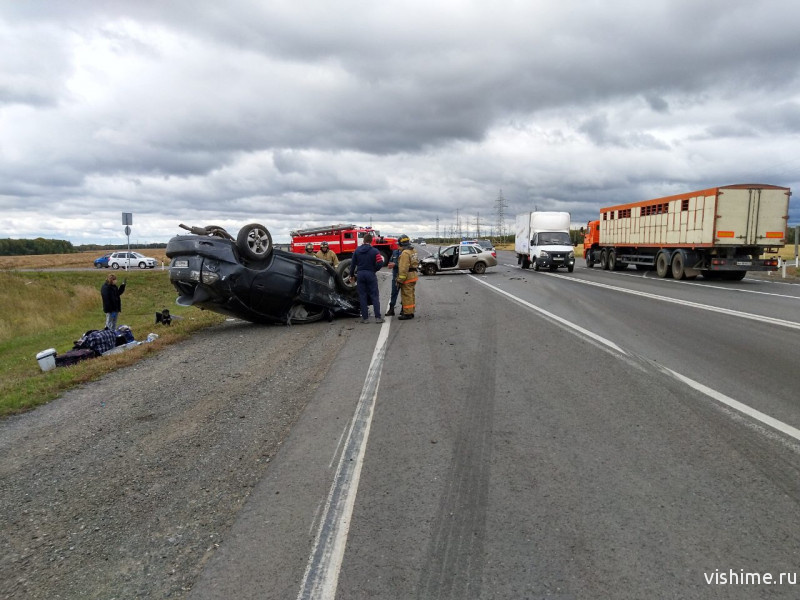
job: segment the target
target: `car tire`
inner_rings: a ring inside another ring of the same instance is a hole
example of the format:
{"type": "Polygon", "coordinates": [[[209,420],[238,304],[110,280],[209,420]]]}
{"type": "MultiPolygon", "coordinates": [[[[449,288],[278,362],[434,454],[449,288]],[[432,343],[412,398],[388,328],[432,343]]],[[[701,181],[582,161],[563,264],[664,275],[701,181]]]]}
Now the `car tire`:
{"type": "Polygon", "coordinates": [[[569,265],[567,268],[568,272],[571,273],[574,271],[574,265],[569,265]]]}
{"type": "Polygon", "coordinates": [[[426,265],[422,267],[422,271],[423,275],[428,276],[432,276],[436,274],[437,270],[435,266],[431,265],[426,265]]]}
{"type": "Polygon", "coordinates": [[[120,266],[117,262],[111,264],[111,268],[115,270],[118,270],[120,266]]]}
{"type": "Polygon", "coordinates": [[[356,282],[350,283],[349,280],[349,271],[352,260],[348,258],[340,261],[336,268],[336,276],[335,278],[337,287],[342,291],[346,293],[353,292],[356,288],[356,282]]]}
{"type": "Polygon", "coordinates": [[[148,267],[147,266],[146,263],[142,261],[143,262],[139,262],[138,266],[140,269],[144,269],[148,267]]]}
{"type": "Polygon", "coordinates": [[[241,228],[238,234],[236,242],[237,247],[242,255],[247,259],[253,261],[261,261],[265,260],[271,256],[273,249],[273,245],[271,235],[267,228],[257,223],[252,223],[241,228]]]}
{"type": "Polygon", "coordinates": [[[486,264],[482,262],[477,262],[474,266],[472,270],[473,273],[477,274],[481,274],[485,273],[486,269],[486,264]]]}
{"type": "Polygon", "coordinates": [[[95,263],[94,266],[96,268],[102,268],[102,265],[100,264],[95,263]]]}

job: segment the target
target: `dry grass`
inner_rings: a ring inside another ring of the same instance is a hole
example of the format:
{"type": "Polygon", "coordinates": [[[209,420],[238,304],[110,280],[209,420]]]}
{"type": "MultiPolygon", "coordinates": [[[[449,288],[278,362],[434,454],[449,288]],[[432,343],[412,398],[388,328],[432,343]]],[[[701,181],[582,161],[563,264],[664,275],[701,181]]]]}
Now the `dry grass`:
{"type": "MultiPolygon", "coordinates": [[[[71,254],[39,255],[11,256],[0,256],[0,270],[19,269],[44,269],[67,268],[92,268],[95,259],[112,251],[110,250],[98,250],[71,254]]],[[[168,264],[164,248],[148,249],[140,249],[132,248],[131,250],[156,259],[159,263],[168,264]]]]}
{"type": "MultiPolygon", "coordinates": [[[[21,412],[53,399],[64,391],[81,383],[95,379],[124,365],[132,364],[146,355],[184,338],[193,331],[222,321],[223,317],[214,313],[175,305],[176,293],[170,282],[166,271],[135,269],[125,274],[129,283],[122,297],[123,311],[118,322],[130,326],[137,340],[144,340],[151,331],[161,336],[157,340],[121,354],[93,359],[68,368],[58,368],[43,374],[35,358],[37,353],[53,346],[59,355],[71,349],[75,340],[88,330],[103,328],[105,319],[99,290],[109,270],[98,271],[93,270],[0,271],[0,406],[0,416],[21,412]],[[176,318],[171,328],[155,324],[155,312],[167,307],[176,318]]],[[[55,268],[63,268],[57,257],[49,257],[55,268]]]]}

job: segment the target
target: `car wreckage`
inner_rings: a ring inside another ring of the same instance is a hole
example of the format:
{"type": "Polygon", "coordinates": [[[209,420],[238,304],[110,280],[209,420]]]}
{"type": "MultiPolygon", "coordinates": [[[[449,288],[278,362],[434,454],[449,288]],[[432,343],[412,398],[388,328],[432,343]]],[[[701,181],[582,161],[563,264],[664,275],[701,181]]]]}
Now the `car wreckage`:
{"type": "Polygon", "coordinates": [[[179,225],[191,234],[174,236],[167,244],[166,255],[170,260],[169,271],[170,281],[179,293],[177,303],[182,306],[193,306],[256,323],[307,323],[342,316],[359,316],[359,302],[355,284],[348,281],[350,259],[345,259],[334,269],[327,261],[274,248],[269,230],[262,225],[255,223],[244,226],[235,238],[222,227],[211,225],[203,227],[179,225]]]}

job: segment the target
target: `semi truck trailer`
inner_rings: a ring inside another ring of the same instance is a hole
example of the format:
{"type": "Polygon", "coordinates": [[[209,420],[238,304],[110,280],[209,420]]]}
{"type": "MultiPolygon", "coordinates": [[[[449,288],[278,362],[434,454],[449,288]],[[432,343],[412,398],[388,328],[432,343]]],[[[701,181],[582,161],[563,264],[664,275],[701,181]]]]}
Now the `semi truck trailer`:
{"type": "Polygon", "coordinates": [[[775,271],[778,266],[777,258],[764,257],[785,245],[789,203],[791,192],[789,188],[765,184],[737,184],[711,188],[672,196],[602,208],[599,220],[589,222],[584,232],[584,257],[589,268],[596,264],[607,270],[621,270],[633,265],[640,270],[655,270],[660,278],[692,279],[701,274],[708,279],[742,280],[748,271],[775,271]]]}

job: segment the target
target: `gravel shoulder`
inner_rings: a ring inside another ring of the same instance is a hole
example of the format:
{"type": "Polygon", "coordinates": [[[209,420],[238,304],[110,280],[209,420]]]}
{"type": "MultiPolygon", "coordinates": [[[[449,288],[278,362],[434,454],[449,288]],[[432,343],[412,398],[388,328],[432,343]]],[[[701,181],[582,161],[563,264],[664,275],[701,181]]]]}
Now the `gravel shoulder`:
{"type": "Polygon", "coordinates": [[[264,327],[233,320],[199,333],[153,357],[74,390],[35,411],[0,422],[0,500],[2,539],[0,550],[0,598],[182,598],[188,593],[207,561],[223,541],[239,511],[351,334],[354,320],[289,327],[264,327]]]}

